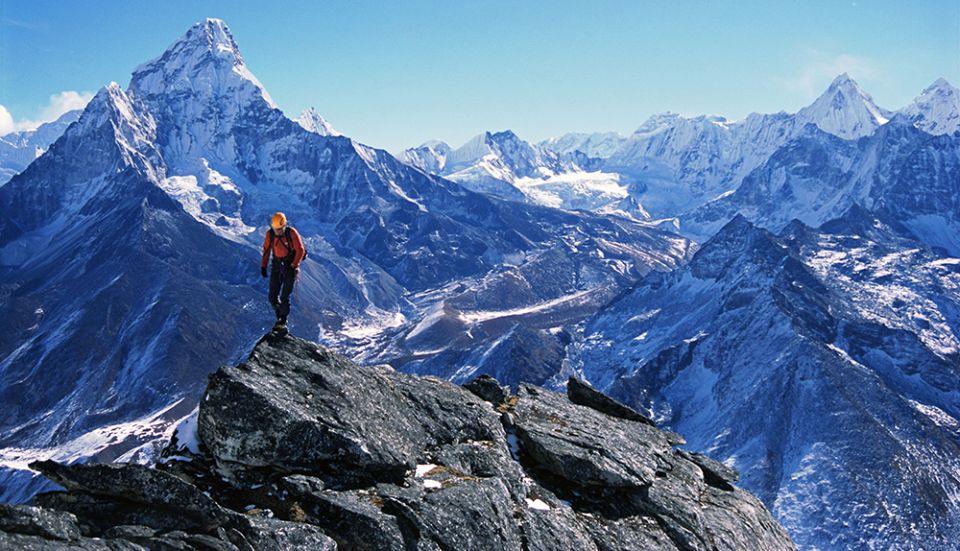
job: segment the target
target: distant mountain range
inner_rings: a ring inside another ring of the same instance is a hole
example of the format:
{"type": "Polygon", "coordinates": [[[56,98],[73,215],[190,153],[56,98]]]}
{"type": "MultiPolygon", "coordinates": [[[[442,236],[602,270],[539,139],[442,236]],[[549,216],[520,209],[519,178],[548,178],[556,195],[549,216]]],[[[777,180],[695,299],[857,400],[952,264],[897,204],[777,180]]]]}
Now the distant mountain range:
{"type": "Polygon", "coordinates": [[[74,110],[61,115],[57,120],[43,124],[33,130],[26,130],[9,133],[0,137],[0,187],[10,180],[13,176],[22,171],[32,162],[41,155],[63,134],[67,127],[79,118],[81,110],[74,110]]]}
{"type": "Polygon", "coordinates": [[[810,135],[809,124],[825,133],[849,141],[872,136],[893,119],[935,136],[952,135],[960,129],[960,90],[939,78],[909,105],[895,112],[883,109],[846,73],[837,77],[819,98],[796,113],[753,114],[737,122],[718,116],[687,117],[672,113],[653,116],[628,137],[613,133],[569,134],[536,144],[527,143],[509,131],[481,134],[457,150],[439,141],[403,151],[399,156],[402,161],[469,186],[505,197],[569,209],[617,212],[643,220],[680,218],[679,231],[698,240],[706,239],[720,227],[716,223],[704,228],[696,219],[706,216],[695,211],[737,190],[744,178],[787,144],[810,135]]]}

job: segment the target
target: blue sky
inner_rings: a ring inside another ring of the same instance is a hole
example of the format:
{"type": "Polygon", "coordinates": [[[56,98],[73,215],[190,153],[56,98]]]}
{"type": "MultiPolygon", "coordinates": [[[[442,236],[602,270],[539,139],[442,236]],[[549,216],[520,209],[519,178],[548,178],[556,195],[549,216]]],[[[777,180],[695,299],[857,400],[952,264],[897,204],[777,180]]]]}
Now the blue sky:
{"type": "Polygon", "coordinates": [[[248,64],[283,110],[293,116],[313,105],[339,130],[366,143],[394,151],[436,137],[457,146],[479,131],[509,129],[532,141],[571,131],[615,130],[629,133],[653,113],[719,114],[738,119],[751,112],[795,111],[815,98],[839,72],[848,71],[884,108],[899,109],[939,76],[960,86],[960,1],[720,1],[448,2],[426,1],[246,2],[242,1],[66,2],[0,0],[0,104],[9,115],[6,126],[27,127],[79,103],[110,80],[126,86],[133,67],[158,55],[199,19],[218,16],[228,23],[248,64]]]}

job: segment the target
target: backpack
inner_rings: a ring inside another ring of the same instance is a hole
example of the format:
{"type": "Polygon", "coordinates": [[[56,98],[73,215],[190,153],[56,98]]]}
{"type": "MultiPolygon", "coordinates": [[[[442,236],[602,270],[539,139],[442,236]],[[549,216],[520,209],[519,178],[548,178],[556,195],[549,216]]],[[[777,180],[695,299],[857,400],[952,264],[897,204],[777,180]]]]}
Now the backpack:
{"type": "MultiPolygon", "coordinates": [[[[288,256],[282,260],[292,260],[295,255],[295,251],[292,245],[291,230],[291,226],[286,226],[284,229],[284,235],[280,239],[289,252],[288,256]]],[[[273,249],[273,242],[275,237],[275,232],[271,230],[269,233],[270,238],[269,247],[272,252],[273,249]]],[[[305,245],[303,247],[304,251],[304,255],[301,261],[307,259],[307,251],[305,245]]]]}

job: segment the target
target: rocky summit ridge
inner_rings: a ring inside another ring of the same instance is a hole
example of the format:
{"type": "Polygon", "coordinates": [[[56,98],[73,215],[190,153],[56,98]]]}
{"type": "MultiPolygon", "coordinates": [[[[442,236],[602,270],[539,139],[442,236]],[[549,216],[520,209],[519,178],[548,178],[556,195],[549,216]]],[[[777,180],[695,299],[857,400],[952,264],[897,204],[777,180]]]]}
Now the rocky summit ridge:
{"type": "Polygon", "coordinates": [[[738,473],[706,456],[677,449],[685,441],[677,434],[657,429],[648,418],[572,378],[566,396],[521,383],[516,394],[487,375],[461,386],[436,378],[398,373],[387,366],[361,367],[315,343],[293,337],[262,337],[246,361],[212,374],[194,422],[179,430],[155,467],[130,464],[60,464],[49,460],[30,465],[65,489],[36,496],[31,505],[0,505],[0,549],[411,549],[424,550],[511,549],[779,550],[795,548],[788,535],[756,497],[734,486],[738,473]]]}

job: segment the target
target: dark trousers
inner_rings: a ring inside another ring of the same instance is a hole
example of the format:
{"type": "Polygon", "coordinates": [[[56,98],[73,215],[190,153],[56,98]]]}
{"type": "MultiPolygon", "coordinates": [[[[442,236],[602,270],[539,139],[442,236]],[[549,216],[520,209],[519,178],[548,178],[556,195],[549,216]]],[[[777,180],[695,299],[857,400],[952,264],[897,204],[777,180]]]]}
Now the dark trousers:
{"type": "Polygon", "coordinates": [[[285,323],[290,310],[290,296],[292,292],[296,277],[295,271],[288,263],[278,262],[272,262],[269,281],[269,301],[274,308],[279,322],[285,323]]]}

